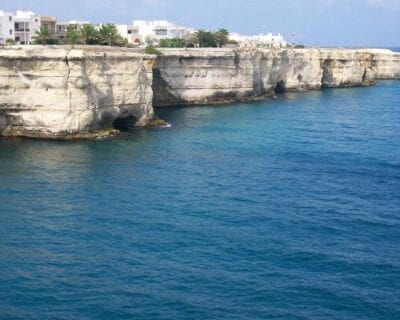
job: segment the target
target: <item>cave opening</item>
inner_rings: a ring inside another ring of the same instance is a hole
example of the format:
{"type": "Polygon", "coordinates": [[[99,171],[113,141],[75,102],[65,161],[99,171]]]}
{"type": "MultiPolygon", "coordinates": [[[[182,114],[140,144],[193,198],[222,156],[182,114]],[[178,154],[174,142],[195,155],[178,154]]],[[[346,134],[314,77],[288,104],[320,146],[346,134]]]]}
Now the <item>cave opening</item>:
{"type": "Polygon", "coordinates": [[[322,70],[321,87],[322,89],[329,88],[330,88],[332,84],[334,81],[332,70],[333,70],[334,64],[332,60],[330,59],[328,59],[324,61],[321,66],[322,70]]]}
{"type": "Polygon", "coordinates": [[[276,84],[276,85],[274,89],[276,93],[276,94],[280,94],[286,92],[286,85],[284,81],[282,80],[280,81],[276,84]]]}
{"type": "Polygon", "coordinates": [[[329,88],[329,86],[332,80],[332,78],[328,69],[325,65],[322,70],[323,70],[321,82],[321,87],[322,89],[329,88]]]}
{"type": "Polygon", "coordinates": [[[135,124],[136,124],[138,120],[136,117],[132,116],[127,116],[129,117],[121,117],[116,119],[113,123],[113,127],[118,130],[122,132],[126,132],[131,130],[135,128],[135,124]]]}

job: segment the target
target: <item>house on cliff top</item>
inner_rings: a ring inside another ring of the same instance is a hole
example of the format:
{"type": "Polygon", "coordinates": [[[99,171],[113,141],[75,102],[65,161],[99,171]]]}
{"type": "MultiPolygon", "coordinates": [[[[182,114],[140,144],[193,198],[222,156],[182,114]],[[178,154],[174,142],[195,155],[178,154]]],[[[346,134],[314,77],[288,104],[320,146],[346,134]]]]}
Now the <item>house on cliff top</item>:
{"type": "Polygon", "coordinates": [[[244,47],[247,46],[263,47],[270,48],[284,48],[288,46],[288,43],[280,33],[276,34],[269,33],[267,34],[262,34],[250,36],[243,35],[236,33],[232,33],[229,37],[230,39],[235,41],[239,43],[239,45],[244,47]]]}
{"type": "Polygon", "coordinates": [[[30,11],[24,10],[19,10],[15,12],[10,12],[0,11],[0,44],[4,44],[9,38],[13,41],[18,44],[30,44],[35,34],[39,29],[41,25],[41,21],[40,16],[30,11]]]}

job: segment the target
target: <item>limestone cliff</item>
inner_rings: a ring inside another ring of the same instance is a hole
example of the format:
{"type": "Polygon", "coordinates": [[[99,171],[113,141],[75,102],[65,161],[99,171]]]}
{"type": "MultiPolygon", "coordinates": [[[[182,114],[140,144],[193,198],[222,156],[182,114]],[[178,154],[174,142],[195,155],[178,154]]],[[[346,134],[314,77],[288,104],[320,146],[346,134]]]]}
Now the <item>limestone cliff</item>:
{"type": "Polygon", "coordinates": [[[154,81],[153,86],[155,106],[190,104],[196,104],[224,102],[231,99],[240,99],[240,100],[256,98],[260,94],[254,86],[254,72],[255,68],[254,64],[254,60],[251,53],[243,53],[239,54],[232,50],[219,50],[215,49],[197,50],[185,50],[164,50],[162,56],[158,57],[157,61],[157,65],[154,71],[154,81]]]}
{"type": "Polygon", "coordinates": [[[219,103],[260,99],[280,92],[314,90],[328,88],[370,85],[377,79],[400,79],[400,54],[385,50],[305,49],[202,49],[185,49],[163,50],[163,55],[156,57],[125,49],[95,48],[58,48],[0,49],[0,135],[57,138],[95,137],[112,133],[114,128],[123,125],[147,126],[154,121],[153,100],[155,106],[183,105],[219,103]]]}
{"type": "Polygon", "coordinates": [[[396,80],[400,79],[400,53],[396,53],[389,50],[365,50],[372,55],[372,67],[374,74],[375,79],[380,80],[392,80],[396,79],[396,80]]]}
{"type": "Polygon", "coordinates": [[[375,79],[400,79],[400,55],[387,50],[312,49],[243,49],[239,50],[227,49],[183,49],[181,50],[164,50],[163,55],[157,58],[153,85],[155,106],[219,103],[259,99],[265,96],[287,91],[299,91],[368,85],[372,84],[375,79]]]}
{"type": "Polygon", "coordinates": [[[125,51],[118,51],[103,49],[37,49],[0,49],[0,135],[57,138],[70,138],[102,135],[113,129],[113,123],[117,118],[134,118],[138,125],[145,125],[155,117],[152,106],[152,89],[151,91],[153,57],[125,51]]]}

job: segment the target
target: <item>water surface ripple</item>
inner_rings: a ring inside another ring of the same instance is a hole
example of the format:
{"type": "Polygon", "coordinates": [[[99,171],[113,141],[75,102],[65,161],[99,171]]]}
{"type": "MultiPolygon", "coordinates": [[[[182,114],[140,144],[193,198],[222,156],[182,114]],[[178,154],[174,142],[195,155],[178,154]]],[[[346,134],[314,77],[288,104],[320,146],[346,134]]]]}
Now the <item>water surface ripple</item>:
{"type": "Polygon", "coordinates": [[[57,142],[16,139],[0,139],[0,319],[355,319],[400,319],[400,82],[380,82],[376,87],[325,91],[284,95],[275,100],[240,105],[161,109],[159,115],[173,124],[171,129],[141,129],[104,141],[57,142]]]}

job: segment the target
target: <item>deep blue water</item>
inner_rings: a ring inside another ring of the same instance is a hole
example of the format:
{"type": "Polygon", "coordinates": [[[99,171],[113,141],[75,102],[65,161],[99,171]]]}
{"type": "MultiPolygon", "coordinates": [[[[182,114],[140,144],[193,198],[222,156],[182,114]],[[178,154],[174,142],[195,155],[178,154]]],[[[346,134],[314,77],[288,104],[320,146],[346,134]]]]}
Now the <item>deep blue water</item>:
{"type": "Polygon", "coordinates": [[[102,141],[59,142],[16,139],[0,139],[0,319],[358,319],[400,319],[400,82],[380,82],[376,87],[289,94],[264,102],[239,105],[161,109],[159,115],[173,124],[172,129],[139,129],[114,139],[102,141]]]}

